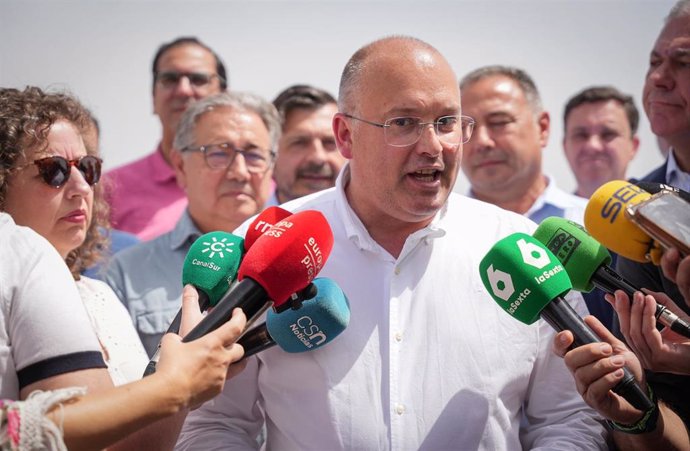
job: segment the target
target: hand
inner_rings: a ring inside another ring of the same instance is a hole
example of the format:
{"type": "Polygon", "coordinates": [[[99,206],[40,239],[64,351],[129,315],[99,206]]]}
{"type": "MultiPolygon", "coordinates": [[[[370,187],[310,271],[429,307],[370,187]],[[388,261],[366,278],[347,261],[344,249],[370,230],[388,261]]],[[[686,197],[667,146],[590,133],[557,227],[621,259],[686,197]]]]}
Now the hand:
{"type": "Polygon", "coordinates": [[[610,294],[605,297],[612,304],[618,315],[621,330],[629,346],[640,360],[644,368],[657,372],[669,372],[679,374],[690,374],[690,340],[674,332],[669,327],[660,332],[657,330],[655,314],[657,301],[686,321],[690,319],[665,293],[649,292],[645,295],[640,292],[636,292],[633,297],[632,305],[627,295],[621,291],[615,291],[615,300],[610,294]]]}
{"type": "Polygon", "coordinates": [[[675,248],[670,248],[664,252],[660,262],[662,270],[666,278],[676,283],[680,292],[684,298],[686,303],[690,306],[690,255],[681,260],[679,251],[675,248]]]}
{"type": "MultiPolygon", "coordinates": [[[[171,390],[175,390],[183,399],[183,405],[193,408],[214,397],[221,392],[226,378],[235,376],[246,366],[245,361],[230,365],[240,360],[244,353],[242,346],[235,343],[246,326],[246,318],[241,309],[234,309],[231,320],[214,331],[190,343],[183,343],[180,336],[173,334],[166,334],[162,340],[161,357],[155,374],[167,377],[171,390]]],[[[198,306],[198,295],[195,289],[188,285],[183,289],[182,324],[197,323],[202,316],[198,306]]]]}
{"type": "Polygon", "coordinates": [[[639,383],[645,388],[643,371],[639,361],[632,352],[593,316],[588,316],[583,319],[604,342],[594,343],[581,346],[568,351],[574,340],[572,332],[566,330],[558,333],[554,339],[553,349],[554,353],[564,358],[564,362],[574,377],[577,389],[586,403],[606,418],[624,424],[633,424],[640,420],[644,413],[632,406],[622,397],[616,394],[612,390],[620,381],[623,376],[623,367],[627,366],[639,383]]]}

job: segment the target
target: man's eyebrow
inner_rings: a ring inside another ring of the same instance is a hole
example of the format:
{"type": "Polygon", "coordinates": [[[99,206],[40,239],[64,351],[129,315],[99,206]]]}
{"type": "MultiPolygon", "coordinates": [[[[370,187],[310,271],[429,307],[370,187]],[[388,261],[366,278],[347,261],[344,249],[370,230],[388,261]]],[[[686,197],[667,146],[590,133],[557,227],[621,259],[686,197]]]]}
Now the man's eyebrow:
{"type": "Polygon", "coordinates": [[[690,56],[690,47],[679,47],[674,49],[670,52],[672,57],[683,57],[690,56]]]}

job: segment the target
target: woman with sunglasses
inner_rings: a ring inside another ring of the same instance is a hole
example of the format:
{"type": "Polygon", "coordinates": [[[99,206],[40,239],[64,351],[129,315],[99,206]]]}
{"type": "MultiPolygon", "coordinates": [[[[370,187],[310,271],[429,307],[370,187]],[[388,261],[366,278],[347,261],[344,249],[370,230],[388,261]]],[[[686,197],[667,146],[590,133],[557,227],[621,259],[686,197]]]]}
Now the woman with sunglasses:
{"type": "Polygon", "coordinates": [[[99,182],[102,162],[93,146],[86,147],[81,136],[93,126],[89,113],[75,100],[64,94],[47,94],[36,88],[29,87],[23,91],[8,89],[0,90],[0,161],[2,161],[0,191],[0,210],[9,213],[17,224],[30,227],[49,241],[63,258],[74,277],[87,312],[102,349],[103,356],[114,384],[119,385],[140,378],[148,360],[128,313],[107,284],[79,274],[99,259],[101,249],[107,248],[103,232],[108,230],[107,209],[99,182]]]}

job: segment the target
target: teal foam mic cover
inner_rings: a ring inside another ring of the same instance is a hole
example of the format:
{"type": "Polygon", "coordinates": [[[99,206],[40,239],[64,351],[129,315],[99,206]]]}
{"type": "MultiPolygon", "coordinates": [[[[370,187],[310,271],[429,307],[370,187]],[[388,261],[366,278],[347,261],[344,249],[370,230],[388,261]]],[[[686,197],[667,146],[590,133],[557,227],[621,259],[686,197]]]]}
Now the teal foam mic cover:
{"type": "Polygon", "coordinates": [[[533,324],[539,317],[540,313],[549,302],[573,288],[571,282],[562,264],[542,243],[532,236],[522,233],[515,233],[498,241],[481,260],[479,268],[481,280],[488,292],[497,304],[509,314],[525,324],[533,324]]]}
{"type": "Polygon", "coordinates": [[[191,246],[185,258],[182,271],[182,285],[191,284],[208,295],[210,306],[215,305],[229,289],[231,282],[235,280],[244,252],[244,246],[242,238],[227,232],[215,231],[200,236],[191,246]]]}
{"type": "Polygon", "coordinates": [[[575,290],[583,292],[590,292],[594,287],[592,280],[597,269],[603,265],[609,265],[611,261],[611,256],[607,249],[590,235],[581,225],[560,217],[549,217],[542,221],[535,231],[533,236],[542,243],[555,255],[565,268],[575,290]]]}
{"type": "Polygon", "coordinates": [[[266,319],[266,328],[273,339],[285,352],[296,353],[309,351],[328,344],[349,326],[350,312],[349,302],[345,294],[337,283],[328,278],[316,278],[313,282],[317,289],[317,296],[303,302],[302,307],[296,310],[290,309],[277,313],[269,308],[266,319]]]}

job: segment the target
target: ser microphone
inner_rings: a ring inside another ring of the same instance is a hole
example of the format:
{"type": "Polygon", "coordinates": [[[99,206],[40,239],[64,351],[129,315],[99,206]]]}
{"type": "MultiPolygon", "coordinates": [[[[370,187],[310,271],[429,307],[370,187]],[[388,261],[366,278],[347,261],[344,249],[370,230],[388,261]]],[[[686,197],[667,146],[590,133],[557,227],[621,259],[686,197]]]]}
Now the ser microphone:
{"type": "Polygon", "coordinates": [[[290,309],[280,313],[268,310],[265,323],[260,325],[249,331],[238,340],[245,350],[243,359],[276,345],[288,353],[299,353],[314,350],[324,346],[329,343],[343,331],[349,323],[350,317],[349,302],[343,291],[331,278],[317,278],[313,281],[318,293],[315,298],[304,301],[302,307],[297,310],[290,309]]]}
{"type": "Polygon", "coordinates": [[[230,318],[234,308],[241,308],[247,317],[247,323],[250,324],[268,307],[271,300],[276,311],[282,311],[292,306],[290,300],[298,293],[307,288],[326,262],[333,245],[333,236],[329,225],[322,213],[314,210],[305,210],[281,220],[256,240],[247,252],[239,269],[238,280],[211,311],[203,318],[199,324],[183,338],[184,342],[192,341],[216,329],[230,318]]]}
{"type": "MultiPolygon", "coordinates": [[[[244,250],[242,238],[226,232],[217,231],[205,234],[199,237],[191,246],[185,257],[182,270],[182,285],[191,284],[196,288],[199,296],[199,307],[202,312],[215,305],[228,290],[231,284],[236,278],[244,250]]],[[[149,361],[144,373],[144,377],[155,372],[156,366],[159,359],[161,343],[159,342],[156,351],[149,361]]],[[[165,333],[179,333],[181,323],[182,309],[180,308],[165,333]]]]}
{"type": "MultiPolygon", "coordinates": [[[[548,248],[563,265],[569,276],[575,290],[583,292],[590,292],[595,286],[608,293],[612,294],[617,290],[623,290],[631,299],[635,291],[642,291],[634,286],[610,267],[611,256],[607,249],[590,235],[577,223],[558,217],[549,217],[542,221],[535,231],[533,236],[548,248]]],[[[659,323],[684,336],[690,338],[690,324],[680,318],[664,306],[657,304],[656,309],[656,318],[659,323]]]]}
{"type": "Polygon", "coordinates": [[[660,183],[643,181],[635,181],[634,184],[650,194],[655,194],[666,191],[674,193],[684,200],[690,203],[690,193],[676,187],[669,185],[660,183]]]}
{"type": "Polygon", "coordinates": [[[244,240],[245,251],[249,249],[257,239],[270,229],[274,225],[292,214],[292,213],[278,206],[271,206],[259,213],[249,226],[246,232],[244,240]]]}
{"type": "MultiPolygon", "coordinates": [[[[573,286],[563,266],[549,250],[535,238],[523,233],[515,233],[495,243],[480,263],[480,276],[485,287],[497,304],[509,314],[525,324],[533,324],[540,316],[557,331],[570,330],[574,337],[573,347],[600,341],[599,337],[592,331],[563,297],[573,286]]],[[[637,383],[628,369],[624,367],[623,379],[612,390],[623,397],[634,407],[644,412],[652,408],[653,404],[637,383]]]]}
{"type": "Polygon", "coordinates": [[[584,224],[586,229],[593,237],[612,251],[630,260],[642,263],[649,263],[648,254],[656,248],[654,240],[626,217],[625,210],[628,205],[633,205],[650,198],[651,194],[631,183],[616,180],[608,182],[597,189],[592,195],[585,209],[584,224]]]}

